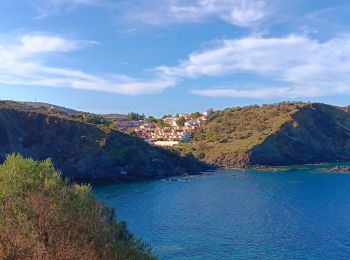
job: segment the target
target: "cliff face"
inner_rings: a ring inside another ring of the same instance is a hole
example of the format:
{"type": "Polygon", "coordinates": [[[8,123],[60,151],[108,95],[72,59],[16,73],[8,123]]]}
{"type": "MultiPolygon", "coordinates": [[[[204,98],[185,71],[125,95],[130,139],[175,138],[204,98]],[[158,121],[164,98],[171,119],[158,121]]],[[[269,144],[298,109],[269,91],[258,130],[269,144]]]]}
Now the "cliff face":
{"type": "Polygon", "coordinates": [[[0,162],[5,159],[6,154],[16,152],[28,157],[40,160],[50,157],[57,168],[61,171],[62,175],[78,181],[86,182],[120,180],[128,180],[176,175],[199,170],[206,167],[194,159],[181,157],[172,152],[159,148],[151,146],[140,139],[116,131],[90,124],[82,123],[59,116],[51,116],[46,114],[24,111],[19,111],[14,109],[0,108],[0,162]]]}
{"type": "Polygon", "coordinates": [[[190,152],[204,161],[226,167],[244,167],[250,165],[283,165],[328,162],[340,160],[350,160],[350,113],[346,109],[323,104],[286,103],[275,105],[253,106],[242,108],[226,109],[217,113],[216,117],[207,125],[203,127],[195,134],[192,143],[179,148],[184,154],[190,152]]]}
{"type": "Polygon", "coordinates": [[[285,123],[280,130],[266,138],[264,142],[252,148],[250,156],[250,164],[279,165],[315,163],[328,162],[340,160],[350,160],[350,113],[336,107],[322,104],[312,104],[302,108],[292,116],[292,120],[285,123]]]}

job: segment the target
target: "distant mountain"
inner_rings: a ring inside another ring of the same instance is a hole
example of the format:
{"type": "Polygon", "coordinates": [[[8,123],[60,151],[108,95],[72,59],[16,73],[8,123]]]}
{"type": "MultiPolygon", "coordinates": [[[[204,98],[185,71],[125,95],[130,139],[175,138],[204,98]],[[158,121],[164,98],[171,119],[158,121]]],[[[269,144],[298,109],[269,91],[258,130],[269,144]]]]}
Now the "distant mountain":
{"type": "MultiPolygon", "coordinates": [[[[92,114],[94,113],[84,112],[80,111],[60,106],[48,103],[40,102],[31,102],[9,101],[0,101],[0,107],[12,108],[17,110],[24,111],[30,111],[50,114],[55,113],[63,115],[72,116],[80,114],[92,114]]],[[[112,113],[108,114],[96,114],[104,118],[109,121],[124,120],[128,118],[128,115],[115,113],[112,113]]]]}
{"type": "Polygon", "coordinates": [[[184,158],[170,151],[152,146],[137,137],[130,136],[104,126],[79,122],[64,115],[42,113],[41,109],[35,110],[26,110],[27,104],[10,102],[6,105],[3,101],[0,105],[0,162],[4,160],[6,155],[10,153],[19,153],[26,157],[30,157],[41,160],[50,157],[57,168],[61,171],[63,175],[77,181],[90,182],[132,180],[179,175],[189,172],[195,172],[206,168],[204,164],[192,158],[184,158]]]}
{"type": "Polygon", "coordinates": [[[60,114],[70,116],[75,115],[81,113],[81,112],[76,110],[59,106],[47,103],[39,102],[30,102],[10,101],[0,101],[0,108],[2,107],[7,108],[11,108],[22,111],[31,111],[44,113],[48,113],[48,112],[60,114]]]}
{"type": "Polygon", "coordinates": [[[282,103],[271,105],[230,108],[217,112],[212,120],[206,125],[199,128],[190,143],[180,145],[179,150],[182,154],[191,153],[203,161],[225,167],[243,167],[251,165],[284,165],[329,162],[339,160],[350,161],[350,115],[349,108],[338,107],[317,103],[282,103]]]}
{"type": "Polygon", "coordinates": [[[30,106],[36,108],[44,108],[44,107],[48,109],[53,109],[51,110],[57,111],[62,113],[66,113],[68,115],[75,115],[82,112],[72,109],[55,105],[47,103],[39,102],[23,102],[25,105],[30,106]]]}

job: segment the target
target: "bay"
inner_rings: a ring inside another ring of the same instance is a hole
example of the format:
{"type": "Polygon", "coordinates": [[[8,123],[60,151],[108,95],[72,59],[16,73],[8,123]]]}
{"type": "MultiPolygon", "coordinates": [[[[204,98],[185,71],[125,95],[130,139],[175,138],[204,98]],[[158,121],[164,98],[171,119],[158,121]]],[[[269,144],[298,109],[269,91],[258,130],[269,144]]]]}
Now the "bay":
{"type": "Polygon", "coordinates": [[[116,209],[118,220],[126,221],[131,231],[151,244],[153,253],[161,259],[347,259],[350,255],[350,175],[336,173],[328,174],[321,171],[318,166],[300,168],[285,172],[223,170],[192,177],[188,180],[167,181],[161,180],[100,186],[94,188],[94,194],[107,205],[116,209]]]}

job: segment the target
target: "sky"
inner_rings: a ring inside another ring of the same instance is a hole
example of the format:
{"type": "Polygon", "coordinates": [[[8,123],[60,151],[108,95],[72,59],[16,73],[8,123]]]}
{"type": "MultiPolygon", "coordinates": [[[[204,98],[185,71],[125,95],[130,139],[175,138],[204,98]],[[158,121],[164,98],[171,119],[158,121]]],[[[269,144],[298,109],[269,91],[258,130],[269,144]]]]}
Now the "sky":
{"type": "Polygon", "coordinates": [[[208,108],[220,109],[228,107],[289,101],[304,101],[321,102],[343,106],[350,104],[350,4],[347,0],[143,0],[0,0],[0,100],[36,101],[45,102],[95,113],[127,113],[131,111],[157,116],[182,112],[203,111],[208,108]]]}

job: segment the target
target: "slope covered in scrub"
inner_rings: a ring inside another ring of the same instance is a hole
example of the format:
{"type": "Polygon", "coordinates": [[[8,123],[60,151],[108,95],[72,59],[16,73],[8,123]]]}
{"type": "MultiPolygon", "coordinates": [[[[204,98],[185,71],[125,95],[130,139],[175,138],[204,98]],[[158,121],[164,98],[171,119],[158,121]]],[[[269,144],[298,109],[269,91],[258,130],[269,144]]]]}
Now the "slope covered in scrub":
{"type": "Polygon", "coordinates": [[[115,221],[115,214],[113,210],[106,207],[91,196],[89,186],[72,184],[61,178],[59,173],[54,168],[50,160],[38,162],[31,159],[25,159],[21,156],[11,154],[0,167],[0,259],[153,259],[149,246],[134,237],[127,229],[125,223],[115,221]]]}
{"type": "Polygon", "coordinates": [[[297,163],[314,163],[341,160],[350,160],[349,145],[350,114],[346,109],[323,104],[301,103],[281,103],[272,105],[254,106],[231,108],[217,112],[213,119],[206,125],[202,127],[194,134],[191,142],[177,147],[181,154],[191,153],[201,160],[221,166],[228,167],[243,167],[249,165],[285,165],[297,163]]]}
{"type": "Polygon", "coordinates": [[[251,149],[250,164],[280,165],[316,163],[339,161],[350,161],[350,113],[347,109],[328,105],[315,103],[301,108],[292,116],[292,120],[285,123],[278,131],[266,138],[264,142],[251,149]]]}
{"type": "Polygon", "coordinates": [[[7,154],[15,152],[25,156],[40,160],[51,158],[55,166],[61,171],[63,176],[68,177],[77,181],[88,182],[130,180],[177,175],[200,170],[206,168],[203,164],[192,158],[183,158],[170,151],[152,146],[140,139],[106,127],[77,121],[66,116],[54,115],[38,112],[20,110],[12,108],[2,107],[0,111],[0,161],[4,160],[7,154]]]}

